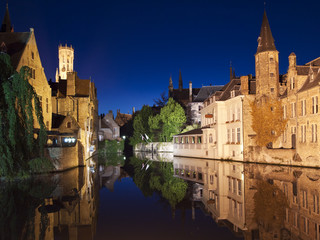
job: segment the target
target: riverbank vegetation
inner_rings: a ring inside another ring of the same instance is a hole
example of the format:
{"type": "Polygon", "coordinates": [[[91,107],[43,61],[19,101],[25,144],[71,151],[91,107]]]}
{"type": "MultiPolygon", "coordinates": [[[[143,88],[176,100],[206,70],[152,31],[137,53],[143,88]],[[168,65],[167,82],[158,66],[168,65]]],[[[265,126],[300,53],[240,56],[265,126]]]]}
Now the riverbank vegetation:
{"type": "Polygon", "coordinates": [[[135,145],[142,142],[150,142],[154,141],[161,142],[172,142],[173,136],[180,133],[186,122],[186,118],[184,110],[179,103],[175,102],[171,97],[169,99],[165,106],[161,108],[160,113],[155,114],[152,108],[148,106],[144,105],[140,112],[134,117],[133,124],[133,135],[130,139],[130,144],[134,146],[135,145]]]}
{"type": "Polygon", "coordinates": [[[4,53],[0,53],[0,157],[0,177],[7,177],[25,176],[39,169],[39,165],[51,167],[48,159],[44,158],[44,146],[46,142],[46,130],[43,120],[41,104],[35,91],[28,81],[30,77],[30,68],[26,67],[22,67],[19,72],[14,70],[10,62],[10,56],[4,53]],[[40,129],[34,130],[34,121],[37,121],[40,129]]]}

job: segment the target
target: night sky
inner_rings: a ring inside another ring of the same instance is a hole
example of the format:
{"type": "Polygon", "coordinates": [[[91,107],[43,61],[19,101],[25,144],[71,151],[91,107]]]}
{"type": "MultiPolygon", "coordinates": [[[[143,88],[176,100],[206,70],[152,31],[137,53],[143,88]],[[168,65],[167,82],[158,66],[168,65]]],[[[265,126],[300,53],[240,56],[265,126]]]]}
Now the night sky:
{"type": "MultiPolygon", "coordinates": [[[[98,91],[99,114],[118,109],[125,113],[132,111],[132,107],[139,109],[145,104],[154,105],[153,100],[163,92],[167,93],[170,74],[172,74],[174,87],[178,88],[178,77],[180,68],[185,87],[189,86],[187,82],[192,81],[194,87],[212,84],[225,84],[229,79],[229,68],[231,60],[237,76],[250,74],[254,74],[254,58],[264,10],[264,1],[234,0],[225,1],[203,0],[188,1],[166,0],[131,0],[79,1],[71,0],[59,1],[27,0],[9,1],[10,18],[16,32],[25,32],[34,27],[41,59],[48,79],[55,79],[55,71],[58,65],[58,45],[67,43],[75,48],[74,70],[78,72],[78,76],[83,79],[91,78],[95,83],[98,91]]],[[[320,13],[320,1],[268,0],[265,7],[280,60],[280,73],[285,73],[288,66],[288,57],[291,52],[296,52],[298,64],[303,64],[320,56],[320,13]]],[[[0,16],[2,21],[4,15],[6,1],[1,1],[0,16]]]]}

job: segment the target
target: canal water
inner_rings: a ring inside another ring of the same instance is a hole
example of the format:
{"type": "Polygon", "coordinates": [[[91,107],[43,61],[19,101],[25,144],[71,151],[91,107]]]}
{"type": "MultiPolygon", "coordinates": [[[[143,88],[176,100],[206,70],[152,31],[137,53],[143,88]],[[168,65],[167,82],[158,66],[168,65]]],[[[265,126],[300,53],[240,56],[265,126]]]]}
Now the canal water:
{"type": "Polygon", "coordinates": [[[43,175],[27,180],[9,183],[0,183],[0,239],[67,239],[71,240],[86,239],[120,239],[175,239],[180,240],[201,239],[320,239],[320,217],[319,206],[320,184],[320,170],[310,168],[300,168],[222,161],[187,158],[175,158],[171,156],[138,155],[130,157],[120,156],[103,157],[95,160],[95,167],[83,167],[56,174],[43,175]]]}

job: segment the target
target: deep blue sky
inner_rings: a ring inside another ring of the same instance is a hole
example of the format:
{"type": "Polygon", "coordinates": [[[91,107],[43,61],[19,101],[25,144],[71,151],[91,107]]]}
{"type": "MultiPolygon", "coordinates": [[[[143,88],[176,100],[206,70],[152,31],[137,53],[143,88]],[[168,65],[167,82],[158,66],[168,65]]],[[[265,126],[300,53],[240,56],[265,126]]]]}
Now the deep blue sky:
{"type": "MultiPolygon", "coordinates": [[[[172,74],[174,87],[178,87],[178,75],[181,68],[185,88],[191,80],[194,87],[212,84],[225,84],[229,78],[229,63],[232,62],[238,76],[254,73],[254,56],[257,46],[257,40],[260,30],[264,8],[264,1],[256,0],[233,0],[225,1],[203,0],[186,1],[170,0],[126,0],[100,1],[96,0],[86,1],[73,0],[57,1],[31,0],[11,0],[9,4],[10,17],[16,32],[29,31],[30,26],[34,28],[41,59],[48,79],[55,77],[55,70],[58,65],[58,44],[72,44],[75,50],[75,70],[82,79],[93,78],[98,91],[99,113],[119,109],[123,112],[131,112],[132,108],[140,109],[143,104],[153,105],[153,99],[159,97],[162,92],[167,92],[170,74],[172,74]]],[[[266,4],[267,14],[277,49],[280,53],[280,73],[284,73],[288,65],[288,55],[295,51],[298,64],[303,64],[320,56],[320,27],[319,0],[304,1],[270,0],[266,4]]],[[[6,1],[1,1],[0,18],[4,16],[6,1]]]]}

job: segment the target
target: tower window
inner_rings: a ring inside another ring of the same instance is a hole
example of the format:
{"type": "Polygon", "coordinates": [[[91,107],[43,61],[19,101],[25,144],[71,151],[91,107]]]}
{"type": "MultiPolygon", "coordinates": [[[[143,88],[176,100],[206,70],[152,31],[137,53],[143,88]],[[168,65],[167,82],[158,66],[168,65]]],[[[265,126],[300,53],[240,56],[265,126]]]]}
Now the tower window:
{"type": "Polygon", "coordinates": [[[67,128],[71,128],[71,122],[67,122],[67,128]]]}
{"type": "Polygon", "coordinates": [[[272,91],[270,92],[274,92],[274,88],[269,89],[272,91]]]}
{"type": "Polygon", "coordinates": [[[31,54],[31,58],[34,59],[34,52],[32,50],[31,54]]]}
{"type": "Polygon", "coordinates": [[[270,57],[270,62],[274,62],[274,58],[272,57],[270,57]]]}
{"type": "Polygon", "coordinates": [[[270,77],[274,77],[274,73],[270,73],[270,77]]]}

